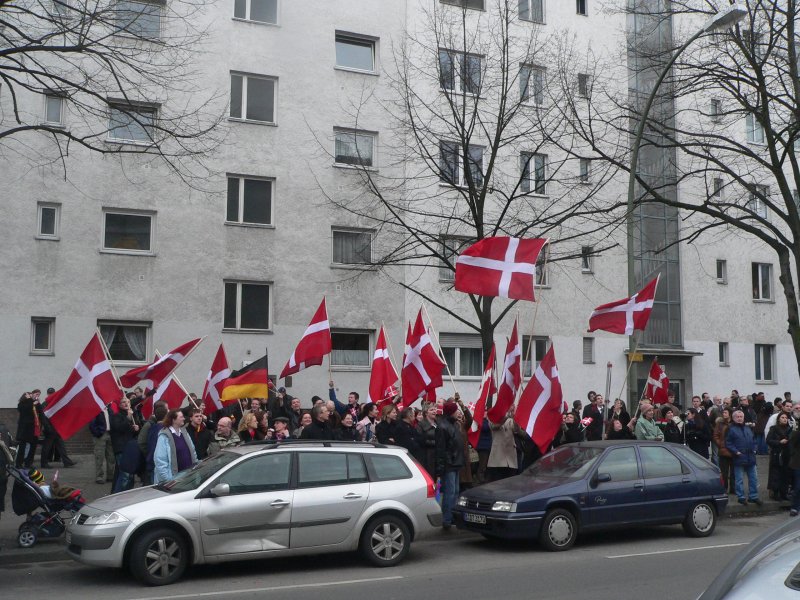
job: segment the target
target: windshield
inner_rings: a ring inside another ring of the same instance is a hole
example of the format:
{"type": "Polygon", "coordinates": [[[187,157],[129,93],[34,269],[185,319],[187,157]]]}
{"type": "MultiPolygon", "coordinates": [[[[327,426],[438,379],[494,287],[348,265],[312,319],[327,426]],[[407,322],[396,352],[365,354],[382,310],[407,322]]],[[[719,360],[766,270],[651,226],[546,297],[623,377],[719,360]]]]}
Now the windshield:
{"type": "Polygon", "coordinates": [[[561,447],[543,457],[522,473],[532,477],[549,478],[566,478],[577,479],[584,476],[603,452],[603,448],[585,447],[561,447]]]}
{"type": "Polygon", "coordinates": [[[239,458],[242,455],[223,451],[196,464],[190,469],[179,472],[173,480],[164,483],[156,486],[159,489],[172,493],[178,493],[196,489],[213,476],[222,468],[239,458]]]}

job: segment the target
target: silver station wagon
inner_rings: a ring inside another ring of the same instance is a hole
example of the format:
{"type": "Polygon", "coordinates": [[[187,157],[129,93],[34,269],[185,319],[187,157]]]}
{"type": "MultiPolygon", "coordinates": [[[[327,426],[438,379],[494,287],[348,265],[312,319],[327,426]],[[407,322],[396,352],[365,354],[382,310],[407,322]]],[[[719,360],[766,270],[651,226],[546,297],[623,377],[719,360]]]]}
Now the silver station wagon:
{"type": "Polygon", "coordinates": [[[377,566],[393,566],[407,556],[412,540],[441,526],[441,510],[435,499],[435,486],[431,477],[404,449],[359,442],[292,441],[276,443],[254,443],[226,450],[181,473],[167,483],[106,496],[83,507],[68,524],[66,538],[69,553],[75,560],[92,565],[128,568],[134,576],[149,586],[177,582],[189,565],[278,556],[360,550],[367,560],[377,566]]]}

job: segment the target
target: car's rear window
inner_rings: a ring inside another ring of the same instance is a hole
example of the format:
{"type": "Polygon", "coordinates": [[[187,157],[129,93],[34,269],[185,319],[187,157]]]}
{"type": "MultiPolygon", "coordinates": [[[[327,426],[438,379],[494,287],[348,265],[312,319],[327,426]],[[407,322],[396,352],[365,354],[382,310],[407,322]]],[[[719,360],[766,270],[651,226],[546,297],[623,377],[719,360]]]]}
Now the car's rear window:
{"type": "Polygon", "coordinates": [[[367,454],[365,457],[368,465],[371,481],[384,481],[411,478],[412,474],[402,459],[397,456],[389,455],[367,454]]]}
{"type": "Polygon", "coordinates": [[[695,468],[710,470],[716,468],[713,464],[692,450],[678,446],[676,449],[682,458],[691,463],[695,468]]]}
{"type": "Polygon", "coordinates": [[[557,449],[543,457],[522,473],[533,477],[552,478],[579,478],[584,476],[603,452],[603,448],[572,446],[567,446],[557,449]]]}

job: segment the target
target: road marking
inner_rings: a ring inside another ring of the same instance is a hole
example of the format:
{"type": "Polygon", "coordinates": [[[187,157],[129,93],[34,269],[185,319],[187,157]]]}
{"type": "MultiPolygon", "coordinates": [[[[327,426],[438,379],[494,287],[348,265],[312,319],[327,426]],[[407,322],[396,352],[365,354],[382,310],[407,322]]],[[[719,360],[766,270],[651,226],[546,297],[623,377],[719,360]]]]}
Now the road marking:
{"type": "Polygon", "coordinates": [[[213,592],[180,594],[165,596],[156,596],[138,597],[131,600],[171,600],[185,598],[197,598],[201,597],[246,594],[251,593],[310,588],[378,582],[396,580],[406,578],[403,576],[388,576],[386,577],[315,583],[278,586],[244,589],[215,591],[213,592]]]}
{"type": "Polygon", "coordinates": [[[613,559],[626,558],[657,555],[673,553],[695,551],[713,549],[737,547],[749,544],[749,542],[738,543],[715,545],[702,547],[688,548],[669,550],[657,551],[649,552],[607,556],[606,559],[613,559]]]}

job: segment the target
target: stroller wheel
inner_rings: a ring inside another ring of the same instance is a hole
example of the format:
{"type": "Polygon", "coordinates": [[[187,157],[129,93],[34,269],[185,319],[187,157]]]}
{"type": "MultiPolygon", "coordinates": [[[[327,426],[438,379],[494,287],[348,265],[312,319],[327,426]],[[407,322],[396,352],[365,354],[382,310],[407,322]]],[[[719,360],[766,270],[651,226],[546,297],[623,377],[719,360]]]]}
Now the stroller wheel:
{"type": "Polygon", "coordinates": [[[18,540],[18,545],[23,548],[29,548],[35,546],[37,539],[37,534],[36,529],[24,523],[19,529],[18,540]]]}

